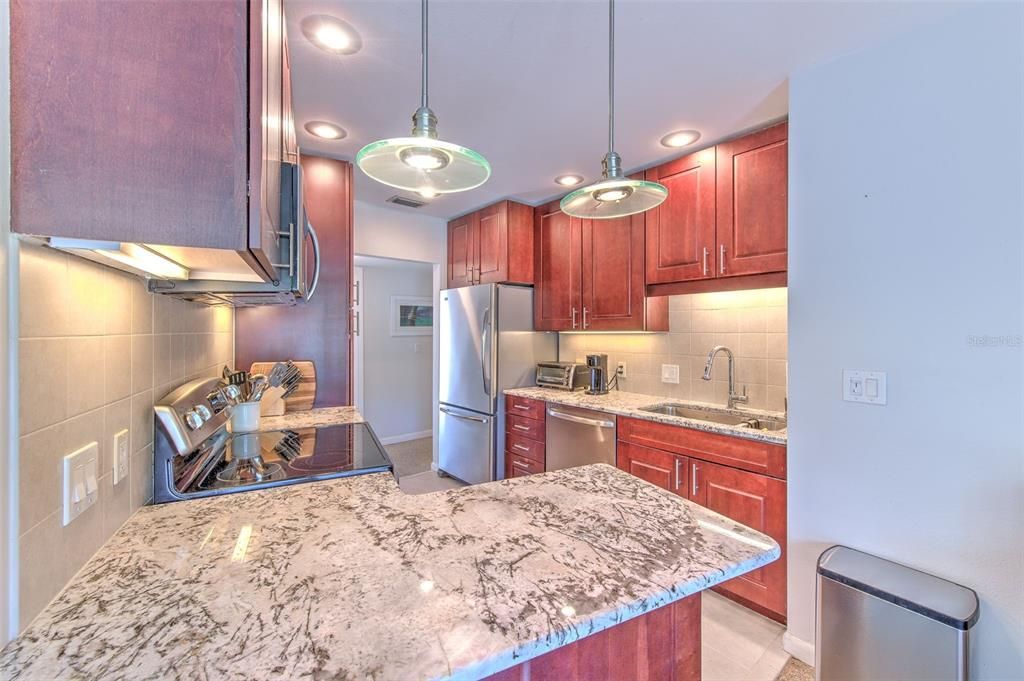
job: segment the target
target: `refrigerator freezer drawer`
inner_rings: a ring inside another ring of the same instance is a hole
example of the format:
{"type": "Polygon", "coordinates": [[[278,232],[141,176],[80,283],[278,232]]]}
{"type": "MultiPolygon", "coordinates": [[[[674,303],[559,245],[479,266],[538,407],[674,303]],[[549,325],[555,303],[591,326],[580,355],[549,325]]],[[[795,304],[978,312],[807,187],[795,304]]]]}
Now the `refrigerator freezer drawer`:
{"type": "Polygon", "coordinates": [[[473,412],[453,406],[442,404],[439,409],[439,452],[438,466],[441,471],[464,482],[472,484],[486,482],[495,479],[495,439],[497,424],[497,417],[473,412]]]}

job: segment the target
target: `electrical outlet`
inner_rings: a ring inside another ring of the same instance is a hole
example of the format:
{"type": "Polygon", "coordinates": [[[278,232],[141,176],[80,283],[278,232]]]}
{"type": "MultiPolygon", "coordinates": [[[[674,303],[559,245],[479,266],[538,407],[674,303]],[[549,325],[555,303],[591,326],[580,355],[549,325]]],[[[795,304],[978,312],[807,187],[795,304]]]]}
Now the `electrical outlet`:
{"type": "Polygon", "coordinates": [[[115,434],[113,441],[113,485],[117,485],[128,476],[129,448],[129,443],[128,430],[124,429],[115,434]]]}
{"type": "Polygon", "coordinates": [[[617,362],[616,374],[619,378],[623,379],[627,379],[627,366],[625,362],[617,362]]]}
{"type": "Polygon", "coordinates": [[[67,525],[98,500],[98,442],[93,442],[63,458],[63,525],[67,525]]]}
{"type": "Polygon", "coordinates": [[[678,384],[679,382],[679,366],[677,365],[661,364],[661,382],[665,383],[678,384]]]}
{"type": "Polygon", "coordinates": [[[847,401],[883,405],[887,404],[886,372],[855,370],[843,370],[843,399],[847,401]]]}

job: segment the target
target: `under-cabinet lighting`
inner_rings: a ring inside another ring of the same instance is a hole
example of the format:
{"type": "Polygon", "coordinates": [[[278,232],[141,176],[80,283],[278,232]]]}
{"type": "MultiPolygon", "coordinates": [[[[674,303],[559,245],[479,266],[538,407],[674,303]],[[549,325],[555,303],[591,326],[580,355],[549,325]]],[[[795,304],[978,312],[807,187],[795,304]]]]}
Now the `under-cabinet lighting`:
{"type": "Polygon", "coordinates": [[[159,254],[143,245],[132,243],[63,238],[53,237],[48,240],[49,247],[75,254],[98,263],[137,275],[149,278],[183,280],[189,279],[189,270],[176,262],[159,254]]]}

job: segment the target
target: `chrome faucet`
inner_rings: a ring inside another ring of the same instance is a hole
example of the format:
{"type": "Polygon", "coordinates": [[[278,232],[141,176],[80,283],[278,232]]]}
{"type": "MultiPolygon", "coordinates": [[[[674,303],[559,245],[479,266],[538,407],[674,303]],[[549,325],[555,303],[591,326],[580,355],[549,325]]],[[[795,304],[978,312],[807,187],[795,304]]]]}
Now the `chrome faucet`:
{"type": "Polygon", "coordinates": [[[703,375],[703,380],[710,381],[714,360],[718,352],[722,352],[726,353],[728,361],[728,393],[727,408],[731,409],[735,408],[736,403],[746,403],[748,400],[745,387],[743,394],[737,394],[735,390],[734,367],[735,361],[733,352],[727,347],[723,345],[719,345],[712,348],[708,355],[707,361],[703,375]]]}

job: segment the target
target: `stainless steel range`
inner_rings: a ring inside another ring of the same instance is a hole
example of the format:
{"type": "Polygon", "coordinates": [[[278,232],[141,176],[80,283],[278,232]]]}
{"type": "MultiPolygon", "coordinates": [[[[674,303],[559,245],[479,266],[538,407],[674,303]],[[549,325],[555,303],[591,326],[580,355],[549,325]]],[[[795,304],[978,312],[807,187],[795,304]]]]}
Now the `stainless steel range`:
{"type": "Polygon", "coordinates": [[[369,473],[392,471],[392,464],[368,424],[362,423],[287,429],[250,433],[230,433],[226,427],[231,407],[220,393],[221,385],[219,379],[201,379],[182,386],[155,405],[154,462],[154,500],[161,503],[369,473]]]}

